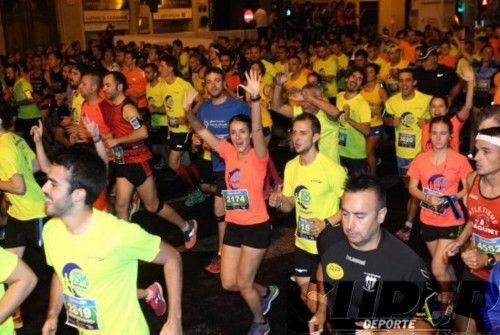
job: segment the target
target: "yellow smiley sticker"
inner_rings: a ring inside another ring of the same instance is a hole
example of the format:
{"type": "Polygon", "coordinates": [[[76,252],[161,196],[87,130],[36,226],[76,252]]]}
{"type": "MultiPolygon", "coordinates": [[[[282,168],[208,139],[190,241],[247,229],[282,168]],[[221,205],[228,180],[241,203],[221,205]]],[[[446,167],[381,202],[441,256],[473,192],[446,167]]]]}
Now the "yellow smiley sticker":
{"type": "Polygon", "coordinates": [[[344,272],[343,268],[339,265],[335,263],[329,263],[326,267],[326,272],[328,276],[329,277],[334,280],[339,280],[343,278],[344,276],[344,272]]]}

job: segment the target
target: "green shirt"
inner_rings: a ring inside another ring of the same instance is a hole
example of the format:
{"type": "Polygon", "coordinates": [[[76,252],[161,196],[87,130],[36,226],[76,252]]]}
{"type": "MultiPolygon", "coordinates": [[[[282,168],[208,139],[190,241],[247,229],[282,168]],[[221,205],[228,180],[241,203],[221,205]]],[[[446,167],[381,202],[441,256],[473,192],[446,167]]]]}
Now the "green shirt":
{"type": "MultiPolygon", "coordinates": [[[[345,115],[341,114],[339,117],[339,152],[340,156],[353,159],[361,159],[366,158],[366,146],[365,135],[346,122],[345,121],[345,115]]],[[[357,95],[350,99],[345,99],[345,92],[342,92],[337,95],[336,105],[339,110],[343,110],[344,105],[349,105],[350,109],[350,118],[358,123],[365,123],[369,124],[371,120],[371,112],[369,104],[362,95],[358,93],[357,95]]]]}
{"type": "Polygon", "coordinates": [[[33,176],[33,160],[36,159],[35,153],[31,150],[25,140],[17,135],[12,133],[5,133],[0,136],[0,180],[5,181],[17,174],[21,175],[24,179],[26,192],[22,195],[18,195],[5,192],[7,199],[11,204],[7,212],[11,216],[22,221],[45,217],[44,202],[45,204],[45,197],[40,187],[33,176]]]}
{"type": "MultiPolygon", "coordinates": [[[[13,92],[13,96],[16,102],[19,102],[32,99],[32,95],[33,91],[31,84],[25,78],[20,78],[14,85],[13,92]]],[[[19,106],[18,119],[31,119],[40,118],[41,114],[39,109],[35,102],[30,104],[24,105],[19,106]]]]}

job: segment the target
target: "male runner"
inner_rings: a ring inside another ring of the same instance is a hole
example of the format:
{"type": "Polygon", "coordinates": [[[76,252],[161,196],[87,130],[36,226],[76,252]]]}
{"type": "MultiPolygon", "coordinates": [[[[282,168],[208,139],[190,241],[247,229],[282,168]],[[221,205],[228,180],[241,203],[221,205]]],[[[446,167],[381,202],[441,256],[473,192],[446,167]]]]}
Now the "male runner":
{"type": "Polygon", "coordinates": [[[318,261],[318,253],[316,245],[316,238],[326,225],[334,225],[340,223],[339,203],[346,177],[345,169],[318,150],[317,145],[320,140],[321,126],[317,117],[309,113],[302,113],[293,120],[291,136],[294,148],[298,155],[286,165],[284,175],[284,185],[283,192],[271,193],[269,200],[269,205],[283,212],[290,212],[295,209],[296,215],[295,261],[294,268],[295,281],[300,288],[302,299],[313,313],[317,310],[314,302],[309,302],[307,298],[311,279],[315,277],[318,261]]]}

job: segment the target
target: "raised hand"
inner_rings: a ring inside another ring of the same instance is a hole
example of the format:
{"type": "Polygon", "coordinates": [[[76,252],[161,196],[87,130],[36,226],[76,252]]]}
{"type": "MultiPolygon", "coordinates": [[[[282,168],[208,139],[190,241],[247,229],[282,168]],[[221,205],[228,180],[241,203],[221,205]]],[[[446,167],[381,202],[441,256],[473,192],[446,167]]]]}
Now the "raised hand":
{"type": "Polygon", "coordinates": [[[100,132],[97,124],[93,121],[89,119],[87,115],[85,115],[83,119],[83,122],[85,127],[89,133],[93,140],[94,139],[99,138],[100,134],[100,132]]]}
{"type": "Polygon", "coordinates": [[[183,109],[186,111],[190,110],[194,100],[195,100],[199,93],[194,89],[190,90],[189,90],[185,93],[183,103],[183,109]]]}
{"type": "Polygon", "coordinates": [[[282,72],[281,72],[277,74],[275,78],[276,82],[276,84],[281,86],[282,85],[289,79],[290,75],[282,72]]]}
{"type": "Polygon", "coordinates": [[[255,71],[250,71],[250,73],[248,72],[245,73],[246,81],[247,81],[247,85],[239,85],[253,97],[254,97],[259,95],[260,86],[260,82],[261,76],[255,71]]]}
{"type": "Polygon", "coordinates": [[[36,125],[31,128],[30,133],[32,135],[34,143],[39,143],[42,141],[43,133],[43,125],[41,119],[40,121],[39,119],[37,127],[36,125]]]}

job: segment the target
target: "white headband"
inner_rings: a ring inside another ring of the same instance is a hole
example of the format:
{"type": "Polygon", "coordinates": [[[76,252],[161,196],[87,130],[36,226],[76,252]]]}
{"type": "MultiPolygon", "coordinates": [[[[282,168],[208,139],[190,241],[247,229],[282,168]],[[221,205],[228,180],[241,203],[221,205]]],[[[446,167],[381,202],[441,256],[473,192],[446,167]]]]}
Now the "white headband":
{"type": "Polygon", "coordinates": [[[478,134],[475,139],[478,140],[482,140],[492,144],[500,147],[500,137],[495,137],[487,135],[482,134],[478,134]]]}

